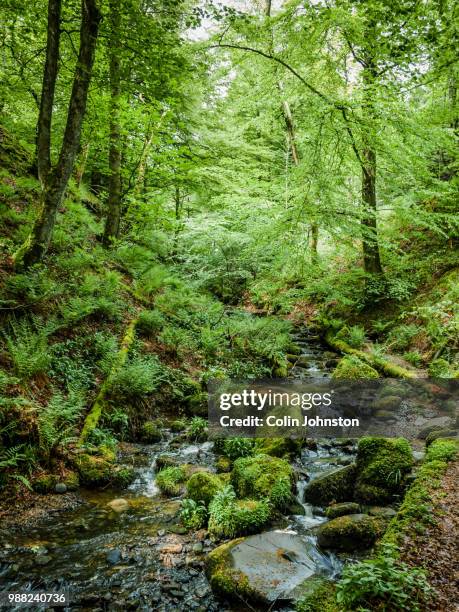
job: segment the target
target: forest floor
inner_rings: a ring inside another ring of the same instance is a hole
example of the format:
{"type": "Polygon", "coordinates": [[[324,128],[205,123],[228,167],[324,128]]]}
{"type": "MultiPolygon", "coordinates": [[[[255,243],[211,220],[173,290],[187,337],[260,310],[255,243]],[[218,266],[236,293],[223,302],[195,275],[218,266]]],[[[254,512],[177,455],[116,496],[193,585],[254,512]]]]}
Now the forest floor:
{"type": "Polygon", "coordinates": [[[4,499],[0,503],[0,524],[2,529],[15,530],[20,530],[45,524],[48,520],[55,519],[57,513],[63,512],[74,509],[82,503],[80,496],[76,493],[68,492],[64,494],[43,495],[22,488],[17,495],[12,495],[4,499]]]}
{"type": "Polygon", "coordinates": [[[437,522],[423,534],[417,536],[415,540],[409,538],[404,542],[402,550],[402,557],[410,566],[423,567],[427,570],[431,586],[435,589],[436,595],[429,608],[432,612],[453,612],[459,610],[459,572],[457,562],[459,555],[459,549],[457,536],[459,528],[459,492],[457,484],[459,480],[459,459],[450,464],[442,479],[441,486],[432,494],[433,502],[432,512],[437,522]]]}

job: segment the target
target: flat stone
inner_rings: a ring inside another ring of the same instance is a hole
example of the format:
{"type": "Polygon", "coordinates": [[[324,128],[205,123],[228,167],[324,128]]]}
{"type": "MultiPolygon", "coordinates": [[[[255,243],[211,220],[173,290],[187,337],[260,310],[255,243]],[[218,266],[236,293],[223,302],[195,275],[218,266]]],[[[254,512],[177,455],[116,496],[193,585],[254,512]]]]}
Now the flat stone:
{"type": "Polygon", "coordinates": [[[179,543],[167,543],[160,548],[160,552],[163,554],[177,554],[181,553],[183,549],[183,545],[179,543]]]}
{"type": "Polygon", "coordinates": [[[129,505],[128,501],[123,498],[116,498],[108,503],[107,505],[113,510],[118,513],[120,513],[124,512],[129,509],[129,505]]]}
{"type": "Polygon", "coordinates": [[[203,550],[203,546],[202,542],[199,542],[192,545],[192,551],[198,553],[202,552],[203,550]]]}

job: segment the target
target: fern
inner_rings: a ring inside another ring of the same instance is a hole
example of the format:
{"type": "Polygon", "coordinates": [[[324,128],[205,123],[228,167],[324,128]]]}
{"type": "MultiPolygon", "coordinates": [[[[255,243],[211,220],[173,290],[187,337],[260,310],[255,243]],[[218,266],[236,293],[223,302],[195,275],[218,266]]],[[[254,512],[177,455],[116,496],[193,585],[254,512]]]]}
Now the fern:
{"type": "Polygon", "coordinates": [[[6,345],[12,362],[14,372],[21,380],[26,380],[47,372],[51,361],[51,353],[48,344],[48,335],[54,331],[53,322],[45,324],[35,317],[32,321],[25,319],[19,321],[13,320],[10,321],[11,334],[5,334],[6,345]]]}
{"type": "Polygon", "coordinates": [[[75,439],[75,427],[84,409],[84,399],[80,390],[71,390],[66,398],[61,392],[56,391],[46,407],[41,410],[38,417],[39,447],[46,458],[49,458],[53,451],[60,445],[65,445],[75,439]]]}

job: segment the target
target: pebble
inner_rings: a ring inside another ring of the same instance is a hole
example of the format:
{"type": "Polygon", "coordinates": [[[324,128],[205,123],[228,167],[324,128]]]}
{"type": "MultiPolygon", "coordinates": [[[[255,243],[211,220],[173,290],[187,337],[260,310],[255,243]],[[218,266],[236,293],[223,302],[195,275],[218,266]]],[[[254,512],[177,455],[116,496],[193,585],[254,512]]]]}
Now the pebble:
{"type": "Polygon", "coordinates": [[[192,551],[198,553],[202,552],[203,550],[203,546],[202,542],[198,542],[192,545],[192,551]]]}
{"type": "Polygon", "coordinates": [[[63,494],[67,492],[67,486],[63,483],[57,483],[55,486],[55,492],[59,494],[63,494]]]}
{"type": "Polygon", "coordinates": [[[115,565],[120,562],[121,558],[121,551],[118,549],[113,549],[107,553],[106,556],[106,561],[111,564],[115,565]]]}
{"type": "Polygon", "coordinates": [[[123,498],[118,498],[111,501],[107,504],[111,509],[118,513],[124,512],[124,511],[128,510],[129,506],[129,505],[128,501],[123,498]]]}

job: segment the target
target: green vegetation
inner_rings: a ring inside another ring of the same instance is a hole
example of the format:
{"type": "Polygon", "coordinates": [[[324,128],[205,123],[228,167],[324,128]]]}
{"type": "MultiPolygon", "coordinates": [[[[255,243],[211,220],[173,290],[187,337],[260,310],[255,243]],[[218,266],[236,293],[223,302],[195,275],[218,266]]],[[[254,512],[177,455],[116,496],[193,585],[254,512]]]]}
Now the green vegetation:
{"type": "Polygon", "coordinates": [[[187,483],[187,497],[198,503],[203,503],[205,507],[208,507],[215,495],[223,486],[222,482],[216,475],[205,472],[197,473],[191,476],[187,483]]]}
{"type": "Polygon", "coordinates": [[[183,490],[187,475],[186,470],[181,466],[171,466],[163,469],[159,472],[156,478],[156,483],[161,491],[165,494],[171,496],[178,496],[183,490]]]}
{"type": "Polygon", "coordinates": [[[269,521],[271,517],[271,510],[270,505],[267,499],[249,499],[237,500],[235,490],[230,486],[226,486],[218,491],[211,501],[209,508],[209,531],[212,536],[218,538],[234,538],[238,536],[259,532],[269,521]]]}

